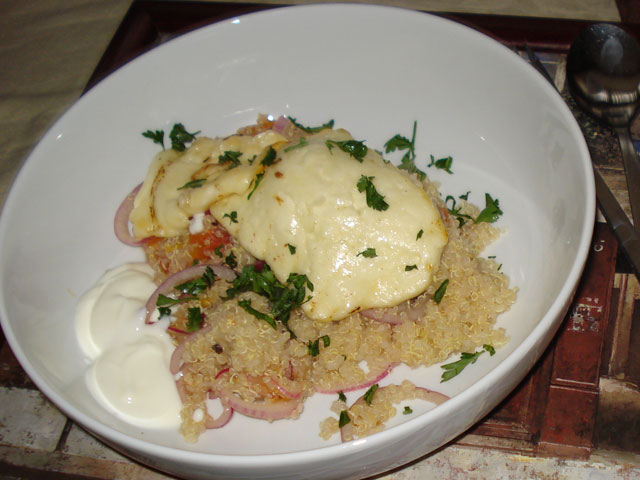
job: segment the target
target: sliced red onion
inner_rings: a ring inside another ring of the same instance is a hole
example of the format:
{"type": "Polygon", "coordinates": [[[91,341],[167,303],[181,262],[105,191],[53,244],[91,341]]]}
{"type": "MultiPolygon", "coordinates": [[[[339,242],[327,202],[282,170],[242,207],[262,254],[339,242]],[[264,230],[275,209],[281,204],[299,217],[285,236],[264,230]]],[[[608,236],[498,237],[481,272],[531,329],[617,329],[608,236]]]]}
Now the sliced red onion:
{"type": "Polygon", "coordinates": [[[399,310],[395,313],[389,313],[389,308],[370,308],[370,309],[361,310],[360,314],[365,317],[379,322],[395,325],[403,323],[403,320],[400,314],[399,310]]]}
{"type": "Polygon", "coordinates": [[[284,134],[291,125],[291,123],[289,119],[285,116],[281,116],[273,123],[272,128],[272,130],[281,134],[284,134]]]}
{"type": "Polygon", "coordinates": [[[207,325],[199,330],[185,337],[175,348],[171,356],[169,368],[171,373],[175,375],[180,371],[184,363],[183,358],[184,351],[188,342],[192,341],[199,336],[205,334],[211,330],[211,326],[207,325]]]}
{"type": "Polygon", "coordinates": [[[145,324],[156,323],[151,318],[151,314],[155,311],[157,300],[160,294],[167,295],[173,291],[174,287],[188,281],[203,275],[209,266],[217,276],[227,281],[231,281],[235,279],[236,275],[234,271],[226,266],[210,264],[199,264],[194,266],[189,267],[170,276],[162,282],[148,299],[145,306],[146,311],[145,324]]]}
{"type": "Polygon", "coordinates": [[[143,184],[139,184],[127,195],[118,208],[114,220],[114,231],[117,238],[123,243],[130,246],[139,246],[145,242],[145,239],[139,240],[134,237],[130,232],[129,227],[129,216],[134,206],[134,201],[136,196],[142,185],[143,184]]]}
{"type": "Polygon", "coordinates": [[[329,389],[316,389],[317,393],[332,394],[342,392],[344,393],[361,389],[366,388],[378,382],[388,375],[396,365],[396,363],[387,364],[382,370],[368,373],[364,381],[358,384],[335,386],[329,389]]]}
{"type": "Polygon", "coordinates": [[[232,417],[234,412],[233,408],[228,405],[225,401],[221,400],[223,411],[217,418],[213,418],[207,411],[205,425],[206,429],[215,429],[220,428],[224,426],[230,421],[232,417]]]}
{"type": "Polygon", "coordinates": [[[217,389],[220,399],[236,411],[244,415],[256,418],[268,420],[275,420],[289,418],[299,408],[302,403],[302,399],[276,400],[266,400],[262,402],[253,402],[244,400],[235,395],[230,388],[221,387],[217,389]]]}
{"type": "MultiPolygon", "coordinates": [[[[422,387],[414,386],[415,397],[410,396],[407,398],[418,398],[439,405],[451,398],[441,393],[422,387]]],[[[341,442],[353,440],[353,421],[351,421],[340,428],[341,442]]],[[[349,409],[353,408],[356,404],[361,404],[365,402],[365,393],[356,400],[349,408],[349,409]]],[[[377,394],[389,387],[388,385],[384,387],[380,387],[377,391],[377,394]]]]}
{"type": "Polygon", "coordinates": [[[406,320],[415,321],[426,315],[426,310],[427,306],[425,297],[419,297],[411,301],[403,303],[395,308],[372,308],[361,311],[360,314],[365,317],[376,321],[393,325],[397,325],[402,323],[406,320]]]}
{"type": "Polygon", "coordinates": [[[285,397],[291,399],[296,399],[300,398],[303,390],[296,385],[292,381],[285,379],[280,380],[273,375],[269,376],[269,380],[271,383],[278,391],[281,394],[285,397]]]}
{"type": "Polygon", "coordinates": [[[184,379],[185,378],[181,377],[179,379],[175,381],[177,390],[181,401],[183,404],[186,403],[187,399],[187,394],[184,385],[184,379]]]}

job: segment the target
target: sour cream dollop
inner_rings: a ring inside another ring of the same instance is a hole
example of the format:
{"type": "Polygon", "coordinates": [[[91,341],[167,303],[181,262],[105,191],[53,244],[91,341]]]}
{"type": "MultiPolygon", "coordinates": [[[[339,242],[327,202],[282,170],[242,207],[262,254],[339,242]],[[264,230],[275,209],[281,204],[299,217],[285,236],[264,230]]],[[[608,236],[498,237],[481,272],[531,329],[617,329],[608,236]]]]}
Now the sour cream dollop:
{"type": "Polygon", "coordinates": [[[77,306],[75,322],[77,338],[89,361],[86,377],[90,389],[98,400],[117,415],[130,423],[146,427],[177,428],[180,424],[181,402],[175,385],[175,381],[169,370],[169,363],[174,347],[166,332],[167,320],[148,325],[144,322],[144,307],[147,300],[156,288],[151,267],[143,263],[130,263],[107,271],[94,286],[82,296],[77,306]]]}

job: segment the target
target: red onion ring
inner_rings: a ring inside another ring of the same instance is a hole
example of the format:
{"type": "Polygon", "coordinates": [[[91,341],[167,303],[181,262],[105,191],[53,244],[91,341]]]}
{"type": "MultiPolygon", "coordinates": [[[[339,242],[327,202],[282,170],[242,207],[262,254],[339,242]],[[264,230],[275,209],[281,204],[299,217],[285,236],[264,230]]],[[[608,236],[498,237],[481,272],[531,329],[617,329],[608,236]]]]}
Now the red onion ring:
{"type": "MultiPolygon", "coordinates": [[[[411,398],[417,398],[439,405],[450,399],[447,395],[422,387],[414,386],[415,397],[409,396],[399,401],[402,401],[411,398]]],[[[344,443],[353,439],[353,421],[351,421],[340,428],[341,441],[344,443]]],[[[357,404],[365,402],[365,393],[356,400],[348,409],[352,408],[357,404]]],[[[385,390],[388,386],[381,387],[376,391],[379,392],[385,390]]]]}
{"type": "Polygon", "coordinates": [[[335,386],[329,389],[316,389],[317,393],[332,394],[342,392],[344,393],[361,389],[366,388],[381,380],[388,375],[397,364],[398,363],[391,363],[383,368],[381,371],[373,372],[369,372],[362,383],[354,385],[346,385],[335,387],[335,386]]]}
{"type": "Polygon", "coordinates": [[[289,119],[285,116],[281,116],[273,123],[272,128],[272,130],[278,133],[283,134],[287,131],[288,128],[292,125],[289,119]]]}
{"type": "Polygon", "coordinates": [[[217,389],[220,399],[234,410],[244,415],[255,418],[269,420],[275,420],[289,418],[302,404],[301,399],[279,400],[268,400],[258,403],[244,400],[235,395],[231,389],[226,387],[221,387],[217,389]]]}
{"type": "Polygon", "coordinates": [[[139,246],[144,243],[145,243],[146,239],[138,240],[130,233],[129,226],[129,216],[134,206],[134,200],[142,185],[142,183],[134,188],[124,199],[118,208],[114,220],[114,232],[117,238],[123,243],[130,246],[139,246]]]}
{"type": "Polygon", "coordinates": [[[151,320],[151,315],[156,308],[156,303],[160,294],[167,295],[173,290],[175,286],[203,275],[208,266],[217,276],[227,281],[231,281],[235,279],[236,275],[234,271],[226,266],[210,264],[199,264],[185,269],[167,277],[157,288],[148,299],[145,306],[146,312],[145,323],[149,324],[156,322],[151,320]]]}
{"type": "Polygon", "coordinates": [[[217,418],[213,418],[207,411],[206,415],[205,428],[208,429],[215,429],[224,427],[231,419],[234,412],[233,408],[228,405],[225,401],[221,400],[223,411],[217,418]]]}
{"type": "Polygon", "coordinates": [[[294,385],[294,382],[286,379],[278,380],[273,374],[268,377],[271,384],[277,389],[280,394],[289,399],[299,399],[302,393],[302,389],[297,385],[294,385]]]}

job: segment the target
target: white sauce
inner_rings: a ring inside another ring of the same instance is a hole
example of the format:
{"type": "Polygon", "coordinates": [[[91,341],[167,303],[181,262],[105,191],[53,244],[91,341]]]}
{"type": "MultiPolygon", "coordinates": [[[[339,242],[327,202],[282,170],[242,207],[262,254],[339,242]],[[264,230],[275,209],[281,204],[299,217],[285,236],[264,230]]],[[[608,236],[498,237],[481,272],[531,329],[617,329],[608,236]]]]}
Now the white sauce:
{"type": "Polygon", "coordinates": [[[90,389],[98,400],[126,421],[140,426],[163,428],[177,428],[180,424],[181,403],[169,365],[174,347],[166,331],[167,319],[148,325],[144,324],[144,308],[146,301],[156,288],[151,267],[142,263],[124,265],[106,272],[96,285],[81,298],[76,310],[76,331],[79,342],[90,363],[87,372],[87,381],[90,389]]]}

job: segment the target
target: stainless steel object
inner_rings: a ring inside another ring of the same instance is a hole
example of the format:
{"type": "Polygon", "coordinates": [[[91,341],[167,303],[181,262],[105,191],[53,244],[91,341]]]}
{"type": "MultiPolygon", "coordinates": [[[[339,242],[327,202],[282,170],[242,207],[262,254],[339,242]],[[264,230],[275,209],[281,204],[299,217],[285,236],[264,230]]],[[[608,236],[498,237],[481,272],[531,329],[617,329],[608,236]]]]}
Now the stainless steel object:
{"type": "Polygon", "coordinates": [[[640,47],[633,37],[617,26],[606,24],[594,24],[581,32],[571,46],[567,59],[567,84],[572,95],[580,106],[594,117],[609,125],[618,135],[623,159],[634,225],[640,228],[640,163],[630,137],[629,126],[638,111],[640,104],[640,47]]]}

